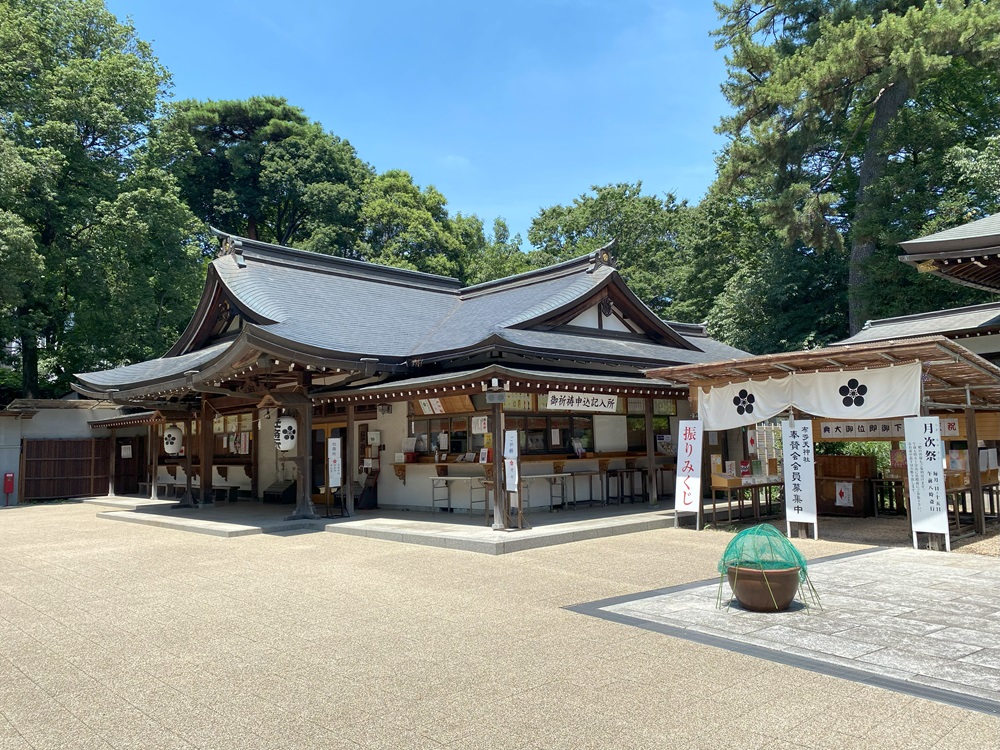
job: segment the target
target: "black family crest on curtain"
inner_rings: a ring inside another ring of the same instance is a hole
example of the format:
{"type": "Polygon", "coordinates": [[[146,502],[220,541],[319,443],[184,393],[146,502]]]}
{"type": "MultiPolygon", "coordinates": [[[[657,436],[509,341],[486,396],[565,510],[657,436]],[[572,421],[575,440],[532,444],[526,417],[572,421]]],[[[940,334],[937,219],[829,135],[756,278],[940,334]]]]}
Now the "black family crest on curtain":
{"type": "Polygon", "coordinates": [[[843,399],[843,403],[845,407],[857,406],[858,407],[863,406],[865,401],[865,396],[868,392],[868,388],[866,384],[861,384],[857,379],[852,378],[848,380],[847,384],[840,387],[839,392],[843,399]]]}
{"type": "Polygon", "coordinates": [[[754,394],[745,389],[741,389],[736,396],[733,397],[733,403],[736,407],[736,411],[739,415],[752,414],[755,400],[754,394]]]}

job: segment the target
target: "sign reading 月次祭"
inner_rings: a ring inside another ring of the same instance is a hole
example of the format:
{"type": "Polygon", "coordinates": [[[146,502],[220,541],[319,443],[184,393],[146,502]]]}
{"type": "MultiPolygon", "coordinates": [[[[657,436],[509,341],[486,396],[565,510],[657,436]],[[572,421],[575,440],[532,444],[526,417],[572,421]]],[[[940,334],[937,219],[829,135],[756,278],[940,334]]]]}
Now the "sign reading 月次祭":
{"type": "Polygon", "coordinates": [[[943,466],[943,444],[940,417],[909,417],[904,419],[907,466],[909,482],[910,513],[914,548],[917,548],[917,532],[944,534],[946,550],[951,551],[943,466]]]}

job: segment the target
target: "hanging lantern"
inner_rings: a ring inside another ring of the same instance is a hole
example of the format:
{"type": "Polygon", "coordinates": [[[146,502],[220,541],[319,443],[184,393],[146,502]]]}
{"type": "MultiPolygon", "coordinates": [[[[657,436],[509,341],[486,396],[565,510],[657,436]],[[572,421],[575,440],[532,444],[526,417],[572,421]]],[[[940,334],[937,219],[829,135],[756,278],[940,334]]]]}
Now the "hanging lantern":
{"type": "Polygon", "coordinates": [[[183,433],[176,425],[172,425],[164,431],[163,438],[163,444],[164,452],[168,455],[178,455],[182,449],[183,433]]]}
{"type": "Polygon", "coordinates": [[[286,452],[293,450],[296,446],[297,434],[297,421],[293,416],[287,415],[282,415],[276,419],[275,424],[274,439],[279,451],[286,452]]]}

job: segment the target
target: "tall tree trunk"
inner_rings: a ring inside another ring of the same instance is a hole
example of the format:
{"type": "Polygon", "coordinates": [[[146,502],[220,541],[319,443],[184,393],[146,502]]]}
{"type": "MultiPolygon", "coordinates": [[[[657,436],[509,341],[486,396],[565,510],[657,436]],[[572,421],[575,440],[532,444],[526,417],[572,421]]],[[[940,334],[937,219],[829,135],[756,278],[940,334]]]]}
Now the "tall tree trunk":
{"type": "Polygon", "coordinates": [[[247,222],[247,235],[246,235],[248,239],[256,240],[258,239],[257,232],[257,222],[255,217],[249,215],[247,222]]]}
{"type": "Polygon", "coordinates": [[[22,367],[22,395],[26,398],[37,398],[39,394],[38,383],[38,349],[37,334],[30,331],[21,333],[20,340],[22,367]]]}
{"type": "Polygon", "coordinates": [[[859,172],[859,180],[853,224],[848,293],[850,334],[856,334],[868,319],[868,301],[865,297],[863,288],[868,280],[864,265],[875,253],[877,245],[877,228],[872,226],[873,211],[866,190],[883,175],[887,164],[887,157],[882,151],[889,123],[909,97],[911,86],[909,81],[904,79],[882,90],[875,104],[875,110],[859,172]]]}

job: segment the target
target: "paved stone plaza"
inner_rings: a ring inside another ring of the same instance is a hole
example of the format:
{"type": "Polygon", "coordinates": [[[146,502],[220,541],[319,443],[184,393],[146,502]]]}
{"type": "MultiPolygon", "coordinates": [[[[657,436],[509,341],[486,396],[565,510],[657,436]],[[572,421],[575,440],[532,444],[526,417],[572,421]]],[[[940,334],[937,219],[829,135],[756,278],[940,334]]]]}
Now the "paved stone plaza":
{"type": "Polygon", "coordinates": [[[699,638],[703,642],[802,667],[1000,715],[1000,566],[996,559],[967,555],[942,555],[907,549],[890,549],[820,560],[809,568],[810,580],[819,594],[819,607],[807,590],[797,598],[790,610],[780,613],[755,613],[743,609],[732,598],[728,582],[676,587],[673,591],[628,597],[625,601],[596,607],[596,616],[617,615],[677,637],[699,638]]]}
{"type": "MultiPolygon", "coordinates": [[[[997,746],[1000,718],[572,611],[568,607],[707,580],[731,534],[666,528],[496,556],[305,530],[226,538],[98,519],[93,505],[67,504],[0,510],[0,748],[983,748],[997,746]]],[[[832,542],[795,541],[811,559],[860,549],[832,542]]],[[[918,563],[946,577],[955,555],[912,553],[918,563]]]]}

